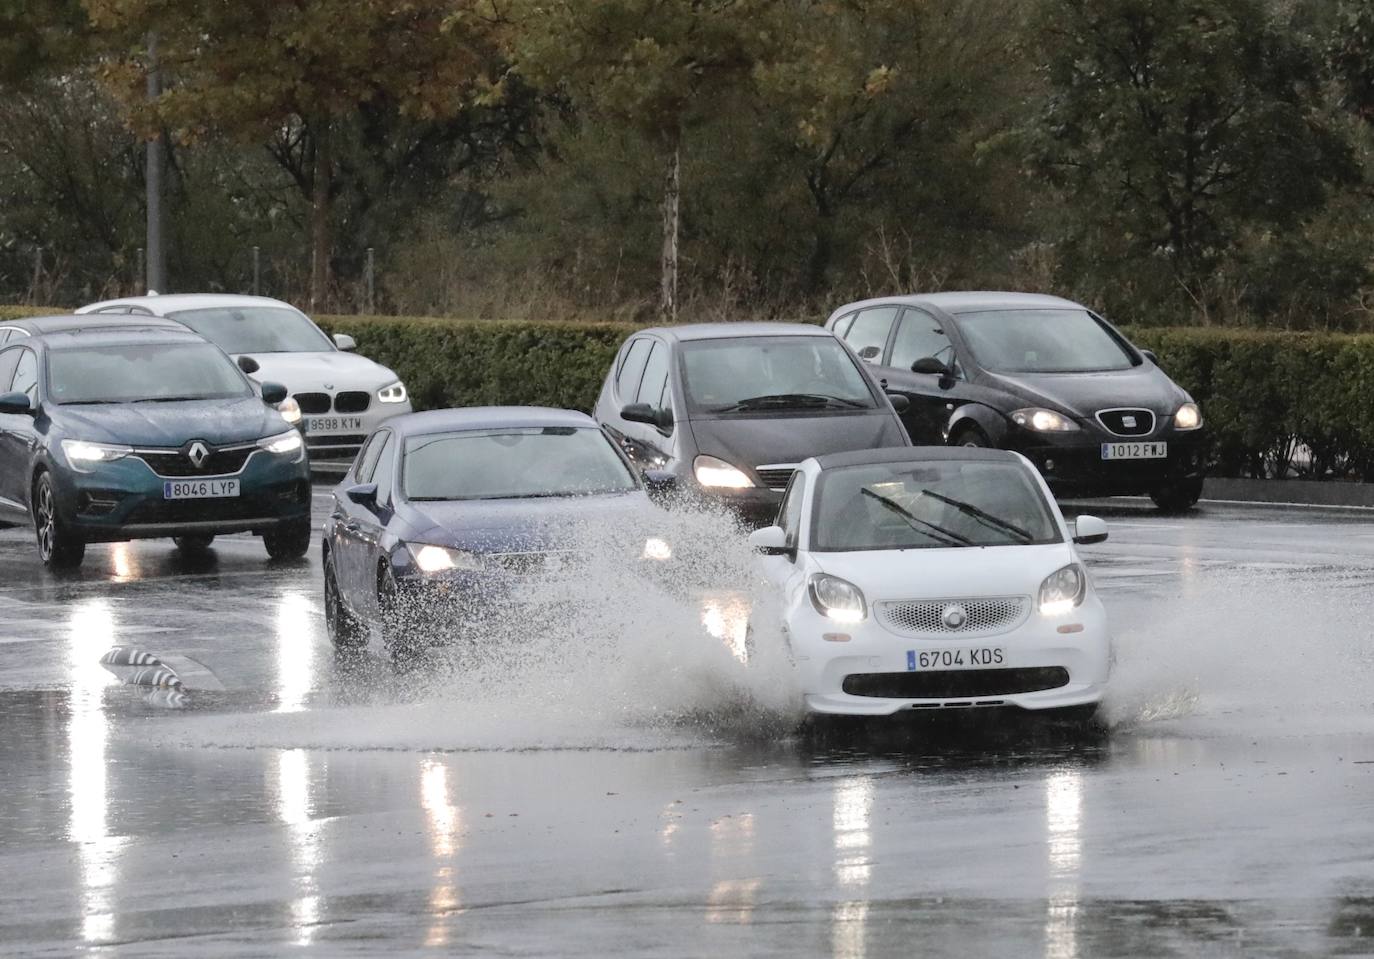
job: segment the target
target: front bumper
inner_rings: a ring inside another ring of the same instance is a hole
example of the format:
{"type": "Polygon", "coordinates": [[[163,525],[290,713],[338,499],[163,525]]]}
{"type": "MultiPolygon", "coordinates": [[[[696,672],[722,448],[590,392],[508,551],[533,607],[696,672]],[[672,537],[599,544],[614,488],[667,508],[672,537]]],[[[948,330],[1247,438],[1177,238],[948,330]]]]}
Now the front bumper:
{"type": "Polygon", "coordinates": [[[261,533],[310,517],[311,501],[308,460],[256,451],[248,459],[239,472],[228,477],[160,477],[143,460],[133,457],[97,465],[88,473],[69,468],[53,470],[59,514],[66,525],[87,542],[110,542],[195,534],[213,535],[247,532],[261,533]],[[169,500],[164,498],[164,481],[182,481],[226,478],[239,479],[239,497],[169,500]]]}
{"type": "Polygon", "coordinates": [[[410,400],[394,404],[383,404],[374,397],[367,410],[356,413],[341,413],[332,411],[316,414],[303,414],[301,425],[312,464],[316,467],[334,465],[343,469],[352,463],[367,436],[380,425],[392,417],[413,412],[410,400]]]}
{"type": "Polygon", "coordinates": [[[808,609],[798,610],[789,628],[790,643],[797,664],[807,711],[824,714],[882,716],[915,710],[1014,706],[1029,710],[1044,710],[1100,703],[1111,669],[1111,647],[1101,603],[1091,593],[1072,613],[1049,618],[1033,610],[1023,624],[1005,632],[968,638],[957,635],[914,637],[890,632],[871,616],[858,626],[841,627],[808,609]],[[952,659],[962,659],[963,667],[917,667],[921,652],[949,651],[952,659]],[[849,641],[837,642],[823,639],[824,635],[849,635],[849,641]],[[1080,632],[1060,633],[1060,627],[1081,627],[1080,632]],[[984,651],[1000,650],[1000,660],[984,651]]]}
{"type": "Polygon", "coordinates": [[[1055,492],[1083,495],[1125,495],[1147,493],[1166,485],[1192,480],[1201,481],[1206,474],[1207,440],[1205,429],[1183,432],[1165,429],[1145,437],[1120,437],[1092,427],[1071,433],[1041,433],[1015,428],[1007,435],[1006,448],[1024,454],[1036,467],[1055,492]],[[1102,454],[1103,443],[1162,442],[1167,444],[1167,458],[1104,460],[1102,454]]]}

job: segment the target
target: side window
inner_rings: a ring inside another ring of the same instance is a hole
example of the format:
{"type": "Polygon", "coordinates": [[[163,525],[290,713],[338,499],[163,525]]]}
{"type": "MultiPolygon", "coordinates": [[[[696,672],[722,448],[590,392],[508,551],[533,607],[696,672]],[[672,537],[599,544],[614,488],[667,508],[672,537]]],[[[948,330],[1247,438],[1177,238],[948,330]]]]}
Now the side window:
{"type": "Polygon", "coordinates": [[[797,548],[799,541],[801,515],[802,493],[804,482],[800,471],[795,471],[790,479],[779,508],[777,523],[786,533],[786,545],[791,548],[797,548]]]}
{"type": "Polygon", "coordinates": [[[391,435],[390,430],[383,430],[374,434],[359,454],[358,464],[354,476],[361,485],[371,482],[373,473],[384,442],[391,435]]]}
{"type": "Polygon", "coordinates": [[[917,360],[928,358],[938,359],[954,370],[956,364],[953,346],[936,317],[919,310],[909,309],[904,312],[895,340],[890,365],[908,371],[917,360]]]}
{"type": "Polygon", "coordinates": [[[870,362],[879,362],[886,347],[887,340],[898,311],[896,307],[877,307],[860,311],[855,317],[847,333],[844,337],[852,349],[862,358],[870,362]]]}
{"type": "Polygon", "coordinates": [[[839,319],[833,327],[833,332],[842,338],[846,338],[848,332],[855,318],[856,314],[849,314],[839,319]]]}
{"type": "Polygon", "coordinates": [[[660,409],[669,371],[669,347],[661,342],[654,342],[648,358],[635,402],[646,403],[656,409],[660,409]]]}
{"type": "Polygon", "coordinates": [[[377,486],[377,503],[385,505],[390,505],[394,481],[396,452],[398,443],[395,439],[394,434],[388,433],[377,461],[374,481],[377,486]]]}
{"type": "Polygon", "coordinates": [[[637,392],[651,344],[650,339],[640,338],[632,342],[617,376],[617,391],[622,400],[632,403],[637,392]]]}
{"type": "Polygon", "coordinates": [[[17,347],[0,353],[0,393],[11,392],[10,387],[21,353],[25,351],[17,347]]]}
{"type": "Polygon", "coordinates": [[[38,368],[35,354],[30,350],[21,348],[10,391],[15,392],[23,392],[32,400],[37,399],[37,392],[38,368]]]}

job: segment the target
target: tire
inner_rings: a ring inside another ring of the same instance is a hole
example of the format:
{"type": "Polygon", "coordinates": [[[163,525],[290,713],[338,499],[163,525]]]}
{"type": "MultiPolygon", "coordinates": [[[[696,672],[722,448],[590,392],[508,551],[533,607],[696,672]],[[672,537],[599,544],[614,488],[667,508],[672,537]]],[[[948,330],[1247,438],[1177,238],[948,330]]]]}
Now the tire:
{"type": "Polygon", "coordinates": [[[84,557],[86,543],[63,524],[56,508],[56,490],[50,474],[45,471],[40,473],[35,483],[33,497],[33,514],[38,551],[40,558],[47,567],[54,570],[75,568],[80,565],[84,557]]]}
{"type": "Polygon", "coordinates": [[[413,660],[419,651],[417,644],[407,634],[402,596],[394,574],[388,565],[380,569],[378,574],[377,601],[380,618],[380,628],[383,646],[395,666],[401,667],[413,660]]]}
{"type": "Polygon", "coordinates": [[[327,632],[330,640],[334,647],[341,650],[351,650],[360,648],[366,645],[368,637],[365,625],[350,612],[344,603],[340,594],[332,555],[326,553],[324,561],[324,607],[327,632]]]}
{"type": "Polygon", "coordinates": [[[208,551],[215,538],[214,534],[198,534],[173,537],[173,542],[181,553],[190,556],[200,556],[208,551]]]}
{"type": "Polygon", "coordinates": [[[953,436],[950,442],[951,446],[982,448],[993,448],[993,445],[984,432],[978,426],[963,426],[953,436]]]}
{"type": "Polygon", "coordinates": [[[313,531],[309,518],[290,522],[264,534],[263,539],[266,550],[272,560],[285,560],[298,559],[306,555],[311,543],[313,531]]]}
{"type": "Polygon", "coordinates": [[[1162,513],[1177,514],[1186,512],[1193,508],[1200,498],[1203,487],[1203,479],[1193,479],[1166,484],[1150,492],[1151,499],[1162,513]]]}

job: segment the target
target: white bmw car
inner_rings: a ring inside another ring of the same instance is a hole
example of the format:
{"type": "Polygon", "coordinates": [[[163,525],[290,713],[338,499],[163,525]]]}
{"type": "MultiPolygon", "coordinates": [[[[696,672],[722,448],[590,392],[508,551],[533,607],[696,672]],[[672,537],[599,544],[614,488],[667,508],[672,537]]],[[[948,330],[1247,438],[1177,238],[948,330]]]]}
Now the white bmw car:
{"type": "Polygon", "coordinates": [[[1074,544],[1104,541],[1107,526],[1096,517],[1080,516],[1071,531],[1037,470],[1020,454],[996,450],[918,447],[849,452],[805,460],[794,474],[779,511],[778,524],[753,532],[750,542],[762,552],[768,578],[781,589],[782,625],[800,676],[806,707],[817,714],[888,715],[910,710],[1012,706],[1089,718],[1104,694],[1112,657],[1105,615],[1074,544]]]}
{"type": "Polygon", "coordinates": [[[149,315],[170,318],[194,330],[237,360],[249,356],[257,366],[254,379],[285,384],[290,397],[281,412],[290,420],[302,422],[313,467],[335,460],[342,468],[351,463],[366,436],[384,420],[412,409],[405,386],[393,371],[353,352],[356,342],[345,333],[329,337],[303,313],[283,301],[263,297],[211,294],[137,296],[82,306],[77,313],[149,315]]]}

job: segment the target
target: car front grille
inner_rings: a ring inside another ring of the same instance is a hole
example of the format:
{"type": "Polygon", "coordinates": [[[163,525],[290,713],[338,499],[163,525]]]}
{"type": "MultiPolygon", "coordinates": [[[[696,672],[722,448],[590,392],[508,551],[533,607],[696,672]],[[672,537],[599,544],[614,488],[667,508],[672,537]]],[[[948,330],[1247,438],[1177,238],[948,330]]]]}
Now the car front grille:
{"type": "Polygon", "coordinates": [[[1096,415],[1099,422],[1107,430],[1115,435],[1133,437],[1150,435],[1154,430],[1156,417],[1152,411],[1145,409],[1114,409],[1099,411],[1096,415]]]}
{"type": "Polygon", "coordinates": [[[258,448],[255,443],[211,450],[210,454],[199,467],[195,466],[183,450],[144,449],[135,451],[135,455],[146,463],[159,476],[171,478],[221,476],[238,473],[244,466],[248,459],[258,448]]]}
{"type": "Polygon", "coordinates": [[[1034,667],[891,673],[863,673],[847,675],[842,684],[843,691],[849,695],[895,699],[934,699],[1012,695],[1059,688],[1069,683],[1069,672],[1061,667],[1034,667]]]}
{"type": "Polygon", "coordinates": [[[366,434],[322,434],[316,435],[306,434],[306,446],[312,461],[352,459],[357,453],[366,438],[366,434]]]}
{"type": "Polygon", "coordinates": [[[295,394],[294,398],[298,404],[303,414],[314,415],[330,412],[331,400],[329,394],[321,392],[304,392],[295,394]]]}
{"type": "Polygon", "coordinates": [[[1010,630],[1024,621],[1030,610],[1030,600],[1026,597],[998,597],[992,598],[963,600],[957,599],[880,602],[873,605],[880,624],[896,633],[914,636],[934,635],[945,636],[952,635],[967,636],[986,635],[1010,630]],[[949,625],[946,621],[946,612],[953,614],[950,618],[959,625],[949,625]],[[957,615],[962,610],[962,618],[957,615]]]}
{"type": "Polygon", "coordinates": [[[755,471],[765,487],[774,490],[781,490],[785,488],[796,468],[796,464],[770,464],[756,466],[755,471]]]}
{"type": "Polygon", "coordinates": [[[335,411],[341,413],[358,413],[366,411],[370,404],[370,394],[365,391],[344,391],[337,394],[334,401],[335,411]]]}

